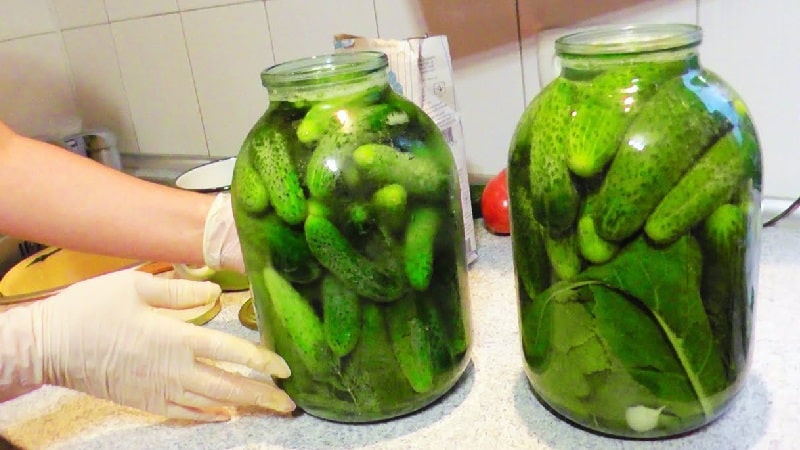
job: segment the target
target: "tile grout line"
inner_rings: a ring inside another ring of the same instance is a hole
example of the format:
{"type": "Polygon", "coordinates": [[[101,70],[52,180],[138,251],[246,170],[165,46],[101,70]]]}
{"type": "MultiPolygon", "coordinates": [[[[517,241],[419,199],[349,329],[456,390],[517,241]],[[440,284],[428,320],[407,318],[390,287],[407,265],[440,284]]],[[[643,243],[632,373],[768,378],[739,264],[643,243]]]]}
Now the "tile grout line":
{"type": "Polygon", "coordinates": [[[197,83],[194,72],[195,70],[193,66],[191,54],[186,36],[186,32],[183,20],[183,13],[179,13],[179,20],[181,28],[181,33],[183,37],[183,41],[192,80],[192,84],[195,95],[196,104],[203,130],[203,137],[206,148],[206,156],[211,157],[211,150],[208,141],[208,131],[206,125],[202,106],[200,102],[197,83]]]}

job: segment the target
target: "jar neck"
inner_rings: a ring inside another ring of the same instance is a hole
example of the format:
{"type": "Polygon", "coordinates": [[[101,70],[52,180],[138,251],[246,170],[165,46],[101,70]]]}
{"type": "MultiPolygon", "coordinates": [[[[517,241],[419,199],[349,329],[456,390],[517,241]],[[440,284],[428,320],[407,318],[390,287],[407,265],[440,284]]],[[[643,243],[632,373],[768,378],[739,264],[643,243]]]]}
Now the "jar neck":
{"type": "Polygon", "coordinates": [[[304,58],[279,64],[262,71],[261,76],[263,86],[268,90],[270,101],[317,101],[354,94],[369,88],[388,84],[388,61],[385,54],[378,52],[352,52],[304,58]]]}
{"type": "Polygon", "coordinates": [[[699,26],[679,24],[654,24],[618,27],[601,27],[564,36],[556,40],[556,52],[563,72],[604,70],[616,66],[646,62],[660,63],[684,61],[688,69],[699,68],[699,57],[698,48],[702,39],[702,31],[699,26]]]}

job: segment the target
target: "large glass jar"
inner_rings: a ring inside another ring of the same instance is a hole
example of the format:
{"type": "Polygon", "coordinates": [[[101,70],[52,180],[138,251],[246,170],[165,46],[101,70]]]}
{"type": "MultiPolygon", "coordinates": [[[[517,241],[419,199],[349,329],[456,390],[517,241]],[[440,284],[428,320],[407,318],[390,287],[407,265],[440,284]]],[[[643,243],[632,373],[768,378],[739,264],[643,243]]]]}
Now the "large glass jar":
{"type": "Polygon", "coordinates": [[[528,106],[518,124],[510,150],[508,179],[512,221],[512,237],[525,368],[536,397],[562,417],[589,430],[620,437],[641,438],[665,437],[687,432],[715,420],[726,410],[742,386],[751,357],[753,303],[756,290],[760,219],[761,162],[757,135],[744,103],[724,81],[700,65],[698,53],[702,29],[692,25],[644,25],[595,29],[561,37],[555,44],[562,71],[528,106]]]}
{"type": "Polygon", "coordinates": [[[385,54],[364,51],[301,59],[273,66],[260,74],[271,100],[266,111],[249,132],[237,158],[232,185],[234,213],[253,295],[258,325],[263,343],[273,348],[288,362],[293,374],[280,384],[303,410],[318,417],[341,422],[379,421],[418,410],[448,392],[463,372],[469,359],[470,331],[460,195],[453,157],[439,129],[421,109],[389,88],[385,54]]]}

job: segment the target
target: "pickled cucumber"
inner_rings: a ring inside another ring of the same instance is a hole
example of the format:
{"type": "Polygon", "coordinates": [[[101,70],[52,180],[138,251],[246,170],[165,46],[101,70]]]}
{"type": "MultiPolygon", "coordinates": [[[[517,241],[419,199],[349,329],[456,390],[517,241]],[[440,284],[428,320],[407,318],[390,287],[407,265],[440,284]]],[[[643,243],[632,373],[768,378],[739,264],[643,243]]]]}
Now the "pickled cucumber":
{"type": "Polygon", "coordinates": [[[713,102],[717,95],[715,90],[694,73],[667,81],[641,110],[624,135],[621,146],[612,161],[600,190],[595,219],[598,234],[608,240],[617,241],[630,237],[640,229],[649,215],[695,161],[715,141],[730,128],[731,124],[725,116],[714,109],[714,105],[707,105],[705,101],[713,102]]]}
{"type": "Polygon", "coordinates": [[[273,305],[275,313],[285,327],[305,366],[313,373],[323,373],[329,370],[330,364],[333,359],[329,354],[322,323],[314,310],[305,298],[295,290],[291,284],[269,265],[264,270],[263,275],[265,284],[273,305]]]}
{"type": "Polygon", "coordinates": [[[448,194],[448,173],[441,170],[439,166],[433,159],[415,156],[414,154],[401,152],[391,146],[380,144],[366,144],[355,149],[352,155],[355,165],[370,179],[381,184],[401,184],[410,195],[422,196],[429,199],[438,198],[448,194]]]}
{"type": "Polygon", "coordinates": [[[322,282],[321,291],[323,311],[323,324],[326,341],[334,354],[340,357],[344,356],[351,352],[358,342],[361,329],[361,301],[358,295],[346,286],[333,275],[327,275],[322,282]]]}
{"type": "Polygon", "coordinates": [[[300,283],[308,283],[315,280],[321,275],[322,269],[312,255],[302,233],[291,228],[286,224],[276,214],[270,214],[260,221],[261,228],[253,231],[261,234],[266,246],[263,250],[276,270],[283,276],[293,282],[300,283]]]}
{"type": "Polygon", "coordinates": [[[418,208],[411,213],[411,218],[406,230],[403,251],[406,275],[412,288],[419,290],[427,290],[433,273],[434,251],[434,245],[441,221],[441,217],[435,208],[418,208]]]}
{"type": "Polygon", "coordinates": [[[645,232],[654,241],[663,243],[673,241],[697,224],[722,204],[727,202],[744,179],[748,161],[756,145],[755,140],[748,135],[731,131],[712,146],[677,183],[660,202],[645,224],[645,232]]]}
{"type": "Polygon", "coordinates": [[[270,128],[265,128],[251,138],[249,157],[265,185],[272,205],[277,214],[289,224],[297,224],[302,222],[306,215],[306,197],[301,185],[301,181],[292,161],[289,146],[294,145],[282,131],[270,128]]]}
{"type": "Polygon", "coordinates": [[[427,392],[433,387],[434,377],[433,363],[431,353],[430,335],[419,315],[415,298],[412,294],[386,306],[387,310],[386,318],[393,351],[403,373],[414,391],[421,393],[427,392]]]}
{"type": "Polygon", "coordinates": [[[608,70],[594,78],[590,82],[591,88],[581,90],[582,95],[577,103],[567,139],[567,164],[574,174],[584,177],[591,177],[601,172],[616,153],[620,141],[631,121],[664,81],[681,73],[686,69],[686,63],[682,61],[671,61],[663,63],[646,62],[632,64],[608,70]]]}
{"type": "Polygon", "coordinates": [[[237,158],[242,158],[242,161],[238,161],[234,168],[231,188],[232,192],[232,196],[241,206],[246,212],[256,214],[264,212],[269,206],[269,196],[265,185],[257,171],[253,168],[249,160],[247,148],[246,146],[237,158]]]}
{"type": "Polygon", "coordinates": [[[324,217],[316,216],[309,216],[304,225],[306,240],[312,253],[321,264],[359,294],[373,300],[385,302],[395,300],[401,296],[405,289],[404,283],[356,251],[334,224],[324,217]]]}
{"type": "Polygon", "coordinates": [[[567,166],[565,141],[572,116],[572,107],[576,94],[573,84],[558,77],[540,93],[540,99],[533,106],[537,108],[529,131],[530,139],[530,153],[529,174],[532,210],[536,220],[550,231],[556,233],[565,231],[574,224],[580,203],[580,198],[567,166]]]}

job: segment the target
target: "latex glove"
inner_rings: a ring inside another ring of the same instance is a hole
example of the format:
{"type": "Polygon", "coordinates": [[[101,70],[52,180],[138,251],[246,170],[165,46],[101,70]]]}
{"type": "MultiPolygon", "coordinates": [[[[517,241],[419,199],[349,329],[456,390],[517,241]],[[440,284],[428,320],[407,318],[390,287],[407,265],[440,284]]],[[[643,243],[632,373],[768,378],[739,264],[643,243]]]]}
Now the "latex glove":
{"type": "Polygon", "coordinates": [[[205,264],[212,269],[229,269],[244,273],[245,270],[241,248],[231,206],[231,197],[229,193],[217,194],[207,215],[205,223],[203,243],[203,251],[205,264]]]}
{"type": "Polygon", "coordinates": [[[228,406],[254,405],[287,413],[296,406],[268,377],[258,379],[223,370],[200,359],[229,362],[246,366],[264,374],[285,377],[291,375],[288,366],[278,355],[243,339],[218,331],[189,324],[157,312],[152,307],[181,309],[201,305],[214,300],[221,294],[215,283],[160,278],[138,271],[124,271],[102,276],[76,284],[47,299],[0,314],[0,344],[3,359],[0,381],[8,385],[10,375],[18,385],[51,384],[65,387],[172,418],[213,421],[229,420],[228,406]],[[9,355],[12,348],[20,354],[9,355]]]}

